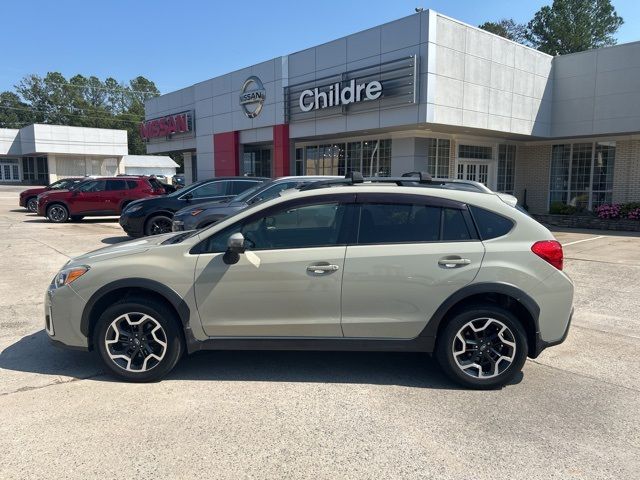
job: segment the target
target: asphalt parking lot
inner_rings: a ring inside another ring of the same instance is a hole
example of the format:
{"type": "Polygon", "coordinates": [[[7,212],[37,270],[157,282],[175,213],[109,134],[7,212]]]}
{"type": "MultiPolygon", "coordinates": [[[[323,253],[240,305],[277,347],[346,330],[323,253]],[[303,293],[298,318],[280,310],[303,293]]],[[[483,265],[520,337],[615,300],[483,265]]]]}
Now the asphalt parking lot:
{"type": "Polygon", "coordinates": [[[164,382],[142,385],[119,383],[104,374],[95,354],[59,350],[49,345],[43,330],[42,296],[56,271],[72,256],[126,239],[115,218],[54,225],[17,207],[17,187],[0,187],[0,270],[0,455],[0,479],[47,478],[433,478],[437,479],[566,478],[638,478],[640,460],[640,370],[637,366],[640,336],[640,235],[593,232],[554,232],[565,247],[565,269],[577,284],[574,323],[566,342],[527,362],[520,379],[502,390],[484,392],[460,390],[446,380],[431,359],[419,354],[290,352],[203,352],[183,360],[164,382]]]}

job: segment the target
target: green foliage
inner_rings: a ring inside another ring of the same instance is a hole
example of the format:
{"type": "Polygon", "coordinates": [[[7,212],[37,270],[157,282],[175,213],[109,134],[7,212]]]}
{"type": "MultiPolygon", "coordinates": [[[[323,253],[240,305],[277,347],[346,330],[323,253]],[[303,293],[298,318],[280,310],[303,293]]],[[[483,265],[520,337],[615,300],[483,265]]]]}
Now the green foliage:
{"type": "Polygon", "coordinates": [[[76,75],[67,80],[60,72],[49,72],[46,76],[30,75],[23,78],[15,87],[15,92],[0,92],[0,128],[19,128],[32,123],[41,123],[113,129],[124,129],[128,130],[129,154],[145,154],[145,147],[139,134],[138,125],[144,118],[144,100],[160,95],[153,82],[140,75],[126,83],[121,83],[110,77],[103,81],[94,76],[76,75]]]}
{"type": "Polygon", "coordinates": [[[512,19],[505,19],[507,18],[499,20],[498,22],[486,22],[478,27],[482,29],[516,42],[527,45],[527,38],[526,36],[527,32],[526,25],[517,23],[512,19]]]}
{"type": "Polygon", "coordinates": [[[552,55],[567,54],[617,44],[614,35],[623,23],[623,19],[618,15],[610,0],[553,0],[552,6],[543,6],[526,25],[516,23],[513,19],[503,19],[497,22],[486,22],[478,27],[493,33],[552,55]]]}
{"type": "Polygon", "coordinates": [[[629,217],[629,213],[638,209],[640,209],[640,202],[631,202],[629,203],[625,203],[620,205],[620,217],[625,218],[629,217]]]}
{"type": "Polygon", "coordinates": [[[576,213],[577,211],[576,207],[559,202],[553,202],[550,207],[549,212],[550,214],[571,215],[576,213]]]}
{"type": "Polygon", "coordinates": [[[617,14],[610,0],[554,0],[552,6],[545,6],[541,8],[527,26],[527,38],[535,48],[551,55],[568,54],[616,44],[615,33],[623,23],[623,19],[617,14]]]}

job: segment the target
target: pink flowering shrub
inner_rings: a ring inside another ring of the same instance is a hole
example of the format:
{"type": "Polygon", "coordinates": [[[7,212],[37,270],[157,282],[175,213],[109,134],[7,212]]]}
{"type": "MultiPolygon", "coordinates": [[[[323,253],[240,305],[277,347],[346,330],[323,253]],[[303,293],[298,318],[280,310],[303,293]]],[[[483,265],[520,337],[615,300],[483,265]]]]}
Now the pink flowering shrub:
{"type": "Polygon", "coordinates": [[[634,208],[636,209],[632,210],[629,212],[627,217],[630,219],[636,220],[640,220],[640,208],[634,208]]]}
{"type": "Polygon", "coordinates": [[[599,218],[608,219],[613,219],[620,218],[621,204],[604,204],[595,208],[595,213],[599,218]]]}

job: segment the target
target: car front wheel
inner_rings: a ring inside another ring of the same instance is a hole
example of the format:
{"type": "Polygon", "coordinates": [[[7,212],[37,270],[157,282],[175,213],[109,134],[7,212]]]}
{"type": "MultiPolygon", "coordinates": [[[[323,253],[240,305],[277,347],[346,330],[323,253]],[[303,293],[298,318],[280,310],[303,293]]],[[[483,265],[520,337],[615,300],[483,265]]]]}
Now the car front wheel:
{"type": "Polygon", "coordinates": [[[69,212],[67,208],[63,205],[59,204],[55,204],[48,207],[47,212],[47,217],[51,222],[58,223],[62,223],[66,222],[69,218],[69,212]]]}
{"type": "Polygon", "coordinates": [[[179,359],[183,349],[177,322],[172,311],[164,304],[147,299],[132,300],[116,304],[105,310],[99,319],[95,330],[94,343],[104,364],[111,373],[124,380],[136,382],[147,382],[159,380],[171,371],[179,359]]]}
{"type": "Polygon", "coordinates": [[[27,210],[32,213],[37,213],[37,200],[35,197],[30,199],[27,202],[27,210]]]}
{"type": "Polygon", "coordinates": [[[490,305],[470,306],[454,315],[438,335],[436,346],[436,357],[443,370],[451,379],[468,388],[483,389],[502,387],[511,381],[522,369],[528,353],[526,334],[520,322],[512,313],[497,306],[490,305]]]}
{"type": "Polygon", "coordinates": [[[157,215],[147,220],[145,227],[145,235],[149,236],[167,233],[172,233],[172,218],[168,216],[164,215],[157,215]]]}

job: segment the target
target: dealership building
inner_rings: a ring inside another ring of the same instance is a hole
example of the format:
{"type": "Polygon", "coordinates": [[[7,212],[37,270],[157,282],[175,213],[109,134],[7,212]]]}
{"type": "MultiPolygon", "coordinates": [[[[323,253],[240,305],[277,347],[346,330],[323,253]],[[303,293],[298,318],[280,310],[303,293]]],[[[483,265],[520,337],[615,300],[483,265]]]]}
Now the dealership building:
{"type": "Polygon", "coordinates": [[[145,122],[139,127],[149,153],[183,152],[187,181],[225,175],[343,175],[349,171],[359,171],[366,175],[398,175],[411,171],[429,171],[433,176],[481,181],[493,189],[514,194],[534,212],[545,213],[555,201],[590,210],[601,203],[640,201],[640,42],[553,57],[434,12],[428,10],[342,38],[253,65],[147,101],[145,107],[145,122]]]}

